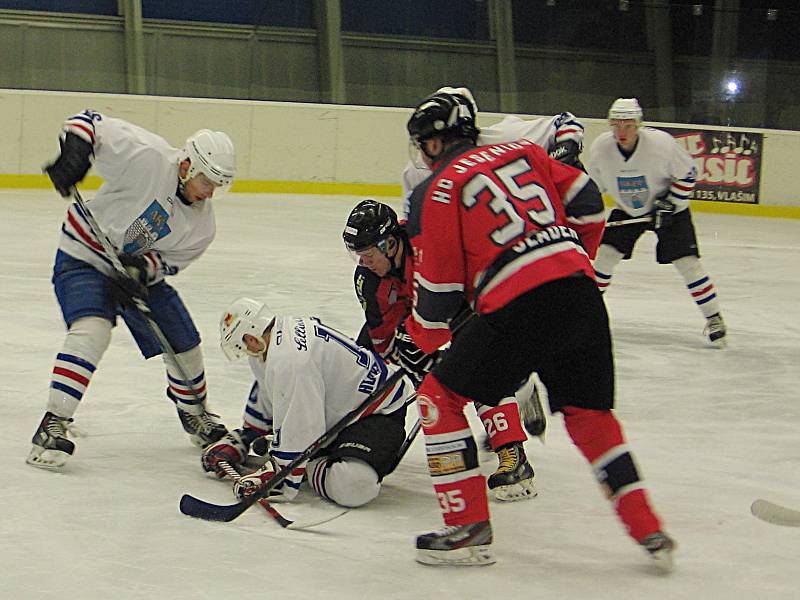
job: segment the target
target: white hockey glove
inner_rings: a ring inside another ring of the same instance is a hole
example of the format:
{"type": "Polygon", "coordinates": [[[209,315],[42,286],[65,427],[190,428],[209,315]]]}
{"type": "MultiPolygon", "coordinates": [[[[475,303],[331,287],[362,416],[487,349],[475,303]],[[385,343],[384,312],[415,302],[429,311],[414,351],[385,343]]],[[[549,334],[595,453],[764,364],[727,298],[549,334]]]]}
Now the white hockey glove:
{"type": "MultiPolygon", "coordinates": [[[[248,475],[243,476],[236,481],[233,486],[233,491],[234,495],[238,500],[242,500],[256,493],[260,490],[274,477],[276,470],[274,463],[270,460],[260,469],[248,475]]],[[[280,490],[274,490],[269,493],[268,499],[273,499],[282,496],[280,490]]]]}
{"type": "Polygon", "coordinates": [[[654,212],[653,222],[655,230],[671,226],[676,207],[674,203],[665,197],[660,197],[655,199],[653,204],[654,212]]]}
{"type": "Polygon", "coordinates": [[[201,456],[201,463],[204,470],[208,472],[214,473],[220,478],[226,477],[226,473],[217,467],[220,461],[224,461],[235,467],[243,463],[249,451],[249,444],[246,438],[242,436],[242,430],[237,429],[230,432],[218,441],[206,447],[201,456]]]}

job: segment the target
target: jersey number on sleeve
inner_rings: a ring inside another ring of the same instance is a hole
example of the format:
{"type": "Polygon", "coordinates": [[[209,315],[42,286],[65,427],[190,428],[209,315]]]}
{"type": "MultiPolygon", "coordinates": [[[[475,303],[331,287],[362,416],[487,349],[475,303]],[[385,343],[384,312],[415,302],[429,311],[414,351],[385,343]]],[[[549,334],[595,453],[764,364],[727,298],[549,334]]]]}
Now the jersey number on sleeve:
{"type": "Polygon", "coordinates": [[[478,172],[462,189],[462,202],[467,209],[472,209],[487,192],[492,195],[487,204],[492,212],[498,216],[504,214],[508,219],[508,223],[492,231],[489,237],[496,245],[504,246],[525,232],[525,215],[532,222],[543,228],[555,223],[556,213],[545,189],[535,182],[519,185],[519,179],[531,173],[532,169],[526,158],[520,158],[493,171],[502,184],[502,186],[485,174],[478,172]],[[516,204],[511,202],[510,197],[518,201],[516,204]],[[524,214],[520,214],[520,210],[524,210],[524,214]]]}

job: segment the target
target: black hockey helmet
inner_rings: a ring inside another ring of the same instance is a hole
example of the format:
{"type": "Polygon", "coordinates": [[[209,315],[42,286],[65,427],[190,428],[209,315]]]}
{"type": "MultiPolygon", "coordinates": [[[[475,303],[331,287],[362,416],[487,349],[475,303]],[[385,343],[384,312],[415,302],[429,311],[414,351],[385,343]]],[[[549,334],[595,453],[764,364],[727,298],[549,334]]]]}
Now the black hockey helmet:
{"type": "Polygon", "coordinates": [[[387,239],[398,231],[399,226],[396,212],[389,206],[371,199],[367,199],[361,202],[351,211],[342,235],[345,245],[350,252],[357,252],[365,250],[373,246],[377,246],[381,252],[386,253],[387,239]]]}
{"type": "Polygon", "coordinates": [[[460,94],[440,91],[426,98],[417,106],[407,124],[407,128],[411,141],[418,144],[434,136],[440,136],[447,140],[457,138],[466,138],[475,143],[480,131],[476,125],[476,116],[474,102],[460,94]]]}

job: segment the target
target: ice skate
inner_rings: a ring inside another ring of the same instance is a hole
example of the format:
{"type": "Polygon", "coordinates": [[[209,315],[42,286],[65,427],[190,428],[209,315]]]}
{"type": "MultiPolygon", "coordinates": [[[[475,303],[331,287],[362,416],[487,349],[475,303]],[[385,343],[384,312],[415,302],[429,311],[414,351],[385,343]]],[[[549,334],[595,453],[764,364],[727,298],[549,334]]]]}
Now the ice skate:
{"type": "Polygon", "coordinates": [[[539,390],[539,384],[535,383],[531,392],[527,398],[517,398],[521,419],[525,428],[529,435],[543,439],[547,423],[546,415],[539,390]]]}
{"type": "Polygon", "coordinates": [[[659,531],[649,535],[640,541],[640,545],[646,550],[652,559],[656,562],[656,566],[663,572],[671,572],[674,568],[674,562],[673,553],[676,547],[675,542],[665,533],[659,531]]]}
{"type": "Polygon", "coordinates": [[[189,435],[191,442],[196,446],[202,448],[219,440],[228,433],[226,426],[218,421],[218,415],[210,413],[207,411],[204,405],[199,405],[199,414],[192,414],[176,405],[179,418],[184,429],[189,435]]]}
{"type": "Polygon", "coordinates": [[[74,452],[74,443],[67,438],[69,427],[73,419],[58,416],[48,411],[44,416],[32,439],[33,447],[26,461],[30,465],[40,468],[54,470],[60,469],[74,452]]]}
{"type": "Polygon", "coordinates": [[[722,348],[726,346],[726,327],[720,312],[707,318],[707,323],[704,329],[704,333],[708,338],[713,346],[717,348],[722,348]]]}
{"type": "Polygon", "coordinates": [[[490,547],[492,540],[492,531],[491,524],[488,520],[466,525],[446,526],[440,530],[420,535],[416,539],[417,554],[415,559],[422,564],[435,565],[476,566],[492,564],[496,561],[490,547]]]}
{"type": "Polygon", "coordinates": [[[518,442],[497,450],[499,464],[497,470],[488,479],[487,483],[495,498],[500,501],[517,501],[535,497],[538,493],[534,485],[534,471],[527,460],[522,443],[518,442]]]}

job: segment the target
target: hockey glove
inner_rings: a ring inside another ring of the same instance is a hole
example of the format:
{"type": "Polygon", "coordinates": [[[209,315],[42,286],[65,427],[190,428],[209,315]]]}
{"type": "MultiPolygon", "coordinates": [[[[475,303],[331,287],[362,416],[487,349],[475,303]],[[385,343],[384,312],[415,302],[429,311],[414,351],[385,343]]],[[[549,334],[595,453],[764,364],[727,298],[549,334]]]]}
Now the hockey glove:
{"type": "Polygon", "coordinates": [[[423,379],[432,369],[438,361],[440,352],[438,351],[431,354],[426,354],[416,346],[411,337],[406,331],[404,323],[400,323],[395,332],[393,343],[389,356],[392,361],[402,367],[406,371],[416,388],[420,385],[423,379]]]}
{"type": "MultiPolygon", "coordinates": [[[[234,495],[238,500],[242,500],[256,493],[263,488],[276,473],[276,469],[273,461],[268,461],[262,468],[249,475],[243,476],[234,483],[233,488],[234,495]]],[[[276,499],[282,496],[280,489],[275,490],[271,490],[267,499],[276,499]]]]}
{"type": "Polygon", "coordinates": [[[201,462],[203,469],[207,472],[215,473],[220,478],[225,477],[226,473],[218,468],[219,462],[224,461],[233,466],[243,463],[249,451],[249,444],[246,436],[242,435],[242,430],[237,429],[230,432],[218,441],[206,447],[201,456],[201,462]]]}
{"type": "Polygon", "coordinates": [[[654,229],[658,230],[662,228],[668,227],[672,224],[672,220],[676,209],[676,205],[665,197],[655,198],[653,205],[654,213],[653,219],[654,229]]]}
{"type": "Polygon", "coordinates": [[[91,165],[90,157],[93,153],[93,146],[75,134],[68,132],[61,143],[61,154],[55,162],[46,166],[44,170],[50,178],[55,188],[62,197],[70,196],[72,188],[84,178],[91,165]]]}
{"type": "Polygon", "coordinates": [[[132,298],[146,299],[148,295],[147,286],[149,279],[147,267],[147,262],[144,257],[125,254],[120,254],[119,259],[128,275],[127,277],[116,273],[113,277],[112,295],[118,304],[124,307],[129,307],[133,305],[132,298]]]}
{"type": "Polygon", "coordinates": [[[549,152],[549,156],[553,159],[570,166],[584,170],[584,167],[579,158],[581,148],[579,144],[573,140],[566,140],[555,145],[549,152]]]}

